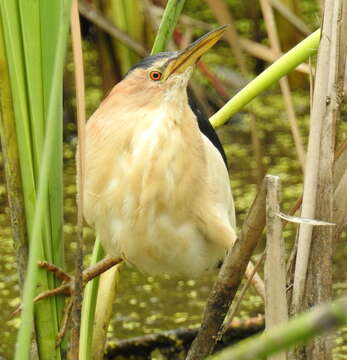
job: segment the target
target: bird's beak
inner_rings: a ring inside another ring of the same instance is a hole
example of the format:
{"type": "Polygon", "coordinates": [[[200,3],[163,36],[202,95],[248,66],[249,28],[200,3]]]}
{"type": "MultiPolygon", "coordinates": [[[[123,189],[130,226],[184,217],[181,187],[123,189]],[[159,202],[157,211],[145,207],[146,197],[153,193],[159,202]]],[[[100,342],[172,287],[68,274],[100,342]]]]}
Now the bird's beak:
{"type": "Polygon", "coordinates": [[[165,80],[169,78],[173,73],[182,73],[190,66],[195,64],[205,52],[211,48],[223,35],[228,25],[224,25],[204,35],[191,44],[186,48],[178,52],[178,54],[174,57],[169,60],[164,70],[162,79],[165,80]]]}

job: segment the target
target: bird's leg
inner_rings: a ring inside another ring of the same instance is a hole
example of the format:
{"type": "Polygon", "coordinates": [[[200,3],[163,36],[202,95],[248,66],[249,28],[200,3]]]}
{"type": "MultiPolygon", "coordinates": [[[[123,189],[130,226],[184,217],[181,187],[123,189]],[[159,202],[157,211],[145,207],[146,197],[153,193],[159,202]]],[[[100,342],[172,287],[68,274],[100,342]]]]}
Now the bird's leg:
{"type": "MultiPolygon", "coordinates": [[[[58,287],[44,292],[38,295],[34,300],[35,302],[51,296],[62,294],[64,295],[71,296],[74,290],[74,278],[66,273],[58,267],[45,261],[41,261],[37,264],[41,267],[52,273],[59,279],[64,282],[58,287]]],[[[112,257],[108,256],[103,259],[88,268],[83,271],[82,275],[83,283],[83,287],[91,280],[109,269],[123,261],[118,257],[112,257]]]]}
{"type": "Polygon", "coordinates": [[[91,280],[97,276],[100,275],[105,272],[112,267],[122,262],[122,258],[108,256],[83,271],[83,272],[82,276],[84,285],[91,280]]]}
{"type": "MultiPolygon", "coordinates": [[[[56,288],[44,292],[35,297],[34,302],[36,302],[49,297],[57,295],[61,295],[70,296],[66,303],[64,310],[63,317],[57,337],[57,347],[60,344],[66,332],[74,301],[75,296],[74,295],[75,281],[74,277],[71,276],[58,267],[45,261],[39,261],[38,266],[54,274],[58,279],[62,280],[62,284],[56,288]]],[[[120,257],[117,258],[108,256],[95,264],[84,270],[82,274],[83,284],[82,283],[83,289],[89,281],[123,261],[120,257]]],[[[14,315],[20,311],[22,307],[20,307],[11,315],[14,315]]]]}
{"type": "MultiPolygon", "coordinates": [[[[75,282],[74,278],[55,265],[49,263],[45,261],[39,261],[38,266],[54,274],[58,279],[62,280],[62,284],[54,289],[48,290],[41,293],[34,298],[34,302],[37,302],[43,299],[53,296],[58,295],[62,295],[69,296],[73,295],[74,290],[75,282]]],[[[120,257],[112,257],[108,256],[103,259],[95,264],[84,270],[82,274],[83,283],[83,287],[91,280],[116,265],[123,261],[120,257]]],[[[11,316],[15,316],[21,311],[22,307],[20,305],[12,314],[11,316]]],[[[70,312],[65,309],[64,314],[64,318],[67,313],[67,319],[70,312]]],[[[69,301],[68,306],[70,308],[73,301],[69,301]]]]}

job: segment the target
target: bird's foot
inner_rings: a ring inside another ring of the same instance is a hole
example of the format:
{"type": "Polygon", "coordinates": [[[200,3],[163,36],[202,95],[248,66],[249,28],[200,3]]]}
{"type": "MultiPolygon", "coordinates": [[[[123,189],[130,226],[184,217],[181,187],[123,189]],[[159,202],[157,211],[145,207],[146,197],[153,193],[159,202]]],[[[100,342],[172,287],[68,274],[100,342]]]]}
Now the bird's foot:
{"type": "MultiPolygon", "coordinates": [[[[60,344],[65,334],[73,306],[74,300],[75,278],[56,266],[45,261],[39,261],[38,266],[54,274],[55,277],[62,281],[61,285],[56,288],[48,290],[39,294],[34,299],[34,303],[52,296],[61,295],[69,297],[66,301],[63,314],[63,318],[60,327],[57,337],[57,346],[60,344]]],[[[83,289],[88,282],[114,266],[122,262],[122,258],[106,257],[95,264],[84,270],[82,274],[83,289]]],[[[21,311],[21,306],[11,315],[13,316],[21,311]]]]}

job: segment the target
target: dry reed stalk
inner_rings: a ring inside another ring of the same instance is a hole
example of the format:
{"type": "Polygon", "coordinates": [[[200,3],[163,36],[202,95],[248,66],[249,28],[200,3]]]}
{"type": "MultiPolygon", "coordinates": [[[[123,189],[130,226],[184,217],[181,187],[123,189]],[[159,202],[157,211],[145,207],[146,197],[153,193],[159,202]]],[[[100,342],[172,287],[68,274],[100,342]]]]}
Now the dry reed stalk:
{"type": "MultiPolygon", "coordinates": [[[[326,101],[328,93],[327,84],[329,83],[330,61],[330,41],[331,37],[334,2],[333,0],[327,0],[321,39],[318,54],[315,85],[310,126],[310,132],[308,146],[308,151],[306,169],[306,175],[304,181],[304,189],[301,216],[307,218],[315,218],[316,201],[318,182],[318,174],[321,160],[320,157],[320,146],[323,130],[323,124],[325,120],[326,108],[326,101]]],[[[307,225],[301,224],[299,228],[298,243],[298,252],[300,256],[296,257],[296,261],[293,287],[292,312],[296,313],[300,311],[305,289],[306,277],[311,245],[312,233],[312,225],[307,225]]]]}
{"type": "MultiPolygon", "coordinates": [[[[242,45],[243,50],[250,54],[251,55],[262,60],[264,60],[271,63],[275,61],[280,57],[274,53],[273,50],[268,47],[264,45],[248,39],[242,38],[239,39],[241,47],[242,45]]],[[[310,73],[309,65],[305,63],[303,63],[299,65],[293,70],[306,74],[310,73]]],[[[284,55],[281,52],[280,56],[284,55]]]]}
{"type": "MultiPolygon", "coordinates": [[[[297,154],[299,160],[304,173],[305,167],[305,159],[306,155],[298,126],[296,117],[292,98],[289,83],[287,77],[283,77],[280,81],[280,85],[284,100],[285,106],[287,111],[288,117],[297,154]]],[[[264,19],[272,50],[279,57],[281,53],[281,49],[275,20],[273,10],[268,0],[259,0],[261,7],[264,19]]]]}
{"type": "Polygon", "coordinates": [[[278,0],[270,0],[271,6],[275,9],[290,23],[298,30],[304,35],[307,36],[311,33],[310,29],[307,26],[290,8],[285,5],[285,3],[278,0]]]}
{"type": "Polygon", "coordinates": [[[234,21],[231,13],[229,10],[227,5],[224,0],[206,0],[206,1],[213,12],[220,25],[227,24],[231,25],[227,29],[225,33],[225,37],[234,54],[237,63],[241,71],[241,73],[246,74],[247,70],[245,59],[242,49],[239,42],[239,38],[237,32],[235,28],[234,21]]]}
{"type": "MultiPolygon", "coordinates": [[[[329,77],[326,85],[325,109],[320,146],[320,157],[318,175],[317,199],[315,213],[315,218],[332,222],[334,213],[334,183],[333,178],[334,156],[336,133],[336,126],[339,120],[341,103],[343,98],[343,91],[347,41],[346,37],[347,23],[347,3],[343,0],[337,0],[325,6],[332,6],[332,13],[328,14],[326,7],[324,18],[331,15],[331,30],[327,35],[330,41],[329,60],[329,77]]],[[[318,304],[324,303],[330,300],[332,295],[332,278],[334,238],[340,230],[343,212],[338,212],[339,228],[320,226],[313,229],[307,276],[302,307],[305,309],[318,304]]],[[[327,360],[332,358],[333,339],[331,335],[327,335],[316,338],[305,346],[305,351],[298,347],[295,358],[299,360],[303,359],[327,360]]],[[[340,182],[335,194],[342,197],[337,199],[338,203],[344,200],[346,187],[344,181],[340,182]]]]}
{"type": "Polygon", "coordinates": [[[256,161],[256,165],[255,174],[257,185],[260,186],[261,182],[264,177],[265,171],[263,163],[263,149],[262,144],[258,135],[257,125],[255,115],[251,113],[249,113],[250,124],[251,134],[252,145],[256,161]]]}
{"type": "MultiPolygon", "coordinates": [[[[280,181],[279,177],[266,175],[267,193],[266,203],[267,211],[267,218],[266,222],[267,226],[266,256],[264,269],[265,289],[266,298],[265,299],[265,308],[266,330],[270,329],[277,325],[288,321],[288,307],[286,293],[286,278],[285,259],[284,242],[282,236],[282,220],[277,216],[280,212],[280,181]]],[[[287,360],[287,354],[283,352],[268,358],[272,360],[287,360]]]]}

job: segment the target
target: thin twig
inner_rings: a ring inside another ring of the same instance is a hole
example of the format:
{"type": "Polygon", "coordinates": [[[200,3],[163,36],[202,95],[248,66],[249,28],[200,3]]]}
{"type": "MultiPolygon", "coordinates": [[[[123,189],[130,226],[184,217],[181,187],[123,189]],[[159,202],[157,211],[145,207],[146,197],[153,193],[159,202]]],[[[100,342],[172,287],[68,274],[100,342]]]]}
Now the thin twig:
{"type": "Polygon", "coordinates": [[[59,331],[56,338],[57,339],[56,346],[59,346],[63,338],[66,333],[68,327],[68,323],[73,307],[73,297],[72,297],[66,300],[67,304],[64,308],[64,312],[63,317],[61,322],[59,331]]]}
{"type": "Polygon", "coordinates": [[[225,37],[235,56],[236,61],[240,69],[242,74],[247,74],[247,70],[245,58],[241,47],[239,43],[239,38],[235,28],[234,21],[231,12],[230,12],[226,3],[224,0],[206,0],[209,6],[212,10],[214,14],[220,25],[230,24],[225,33],[225,37]]]}
{"type": "MultiPolygon", "coordinates": [[[[239,38],[240,44],[244,51],[255,57],[266,61],[272,63],[276,61],[279,57],[283,55],[283,52],[279,55],[275,53],[272,49],[267,46],[245,38],[239,38]]],[[[297,66],[294,70],[305,74],[309,74],[310,70],[308,64],[302,63],[297,66]]]]}
{"type": "Polygon", "coordinates": [[[289,22],[298,30],[303,34],[307,36],[311,33],[310,29],[308,27],[293,11],[282,2],[278,0],[270,0],[271,5],[289,22]]]}
{"type": "Polygon", "coordinates": [[[225,320],[221,331],[224,335],[225,333],[229,327],[229,325],[233,320],[233,319],[238,312],[243,299],[245,295],[247,290],[248,290],[252,283],[252,280],[258,269],[265,258],[265,252],[263,252],[259,259],[256,263],[253,269],[253,270],[247,279],[247,280],[240,291],[236,301],[231,308],[231,310],[227,316],[225,320]]]}
{"type": "MultiPolygon", "coordinates": [[[[298,126],[289,84],[287,77],[285,77],[280,80],[280,85],[283,96],[286,109],[289,121],[296,150],[303,172],[305,168],[305,159],[306,155],[298,126]]],[[[260,3],[271,46],[271,47],[277,56],[280,56],[281,50],[276,24],[272,8],[268,0],[260,0],[260,3]]]]}
{"type": "Polygon", "coordinates": [[[208,68],[204,62],[200,61],[197,63],[197,67],[205,77],[206,78],[210,81],[212,85],[219,95],[228,100],[229,96],[229,95],[227,90],[223,84],[208,68]]]}

